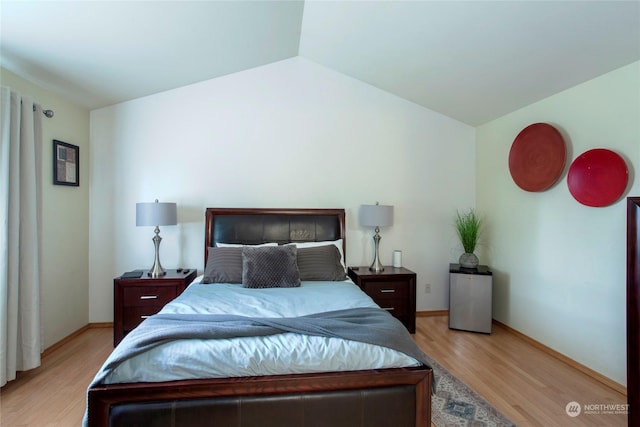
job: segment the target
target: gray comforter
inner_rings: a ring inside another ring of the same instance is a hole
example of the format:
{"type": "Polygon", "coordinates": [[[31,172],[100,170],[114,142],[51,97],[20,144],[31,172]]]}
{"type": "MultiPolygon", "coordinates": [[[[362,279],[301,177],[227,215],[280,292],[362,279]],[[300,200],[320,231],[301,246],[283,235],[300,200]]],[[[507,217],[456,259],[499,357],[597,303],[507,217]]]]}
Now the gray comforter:
{"type": "Polygon", "coordinates": [[[390,348],[405,353],[428,367],[427,359],[401,323],[384,310],[376,308],[354,308],[291,318],[253,318],[231,315],[197,314],[160,314],[152,316],[127,335],[114,351],[110,360],[97,375],[92,384],[97,385],[102,383],[112,370],[125,360],[172,340],[183,339],[208,339],[271,335],[288,332],[358,341],[390,348]]]}

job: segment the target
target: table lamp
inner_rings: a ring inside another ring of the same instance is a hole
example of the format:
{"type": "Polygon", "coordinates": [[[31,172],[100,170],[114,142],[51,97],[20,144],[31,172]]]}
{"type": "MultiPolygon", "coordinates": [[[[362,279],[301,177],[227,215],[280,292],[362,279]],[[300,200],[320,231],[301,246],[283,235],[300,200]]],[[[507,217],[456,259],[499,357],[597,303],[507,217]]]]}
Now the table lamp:
{"type": "Polygon", "coordinates": [[[374,260],[369,270],[376,272],[384,271],[384,268],[381,263],[379,257],[379,243],[381,238],[379,234],[380,227],[391,226],[393,223],[393,206],[387,205],[380,205],[377,201],[375,205],[361,205],[360,209],[359,222],[361,226],[370,227],[375,227],[375,234],[373,237],[375,244],[375,255],[374,260]]]}
{"type": "Polygon", "coordinates": [[[155,246],[155,260],[151,269],[149,270],[148,275],[152,277],[160,277],[165,275],[166,271],[162,268],[159,257],[159,247],[162,239],[159,235],[160,230],[158,226],[171,225],[177,225],[177,210],[176,203],[159,203],[157,199],[152,203],[136,203],[136,226],[155,226],[155,235],[152,240],[155,246]]]}

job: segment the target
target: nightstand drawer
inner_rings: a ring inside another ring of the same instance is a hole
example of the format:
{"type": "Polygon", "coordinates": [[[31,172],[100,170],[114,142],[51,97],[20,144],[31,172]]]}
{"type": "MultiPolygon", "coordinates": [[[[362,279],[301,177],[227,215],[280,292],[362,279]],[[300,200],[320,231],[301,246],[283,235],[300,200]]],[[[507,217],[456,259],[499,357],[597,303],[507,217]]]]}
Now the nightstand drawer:
{"type": "Polygon", "coordinates": [[[134,307],[161,306],[174,299],[177,295],[177,291],[175,286],[137,286],[135,287],[127,287],[123,289],[123,305],[126,307],[134,307]]]}
{"type": "Polygon", "coordinates": [[[372,298],[380,307],[396,317],[408,314],[408,304],[406,299],[400,299],[396,298],[392,299],[382,298],[384,299],[378,299],[372,296],[372,298]]]}
{"type": "Polygon", "coordinates": [[[348,277],[368,295],[370,296],[377,305],[386,310],[392,315],[402,322],[410,333],[415,333],[416,303],[416,273],[403,267],[387,267],[382,271],[376,272],[371,270],[367,267],[348,267],[348,277]]]}
{"type": "Polygon", "coordinates": [[[409,287],[407,281],[365,281],[364,287],[365,292],[373,298],[374,300],[383,299],[407,298],[409,287]]]}
{"type": "Polygon", "coordinates": [[[162,277],[152,277],[145,274],[131,278],[121,276],[114,279],[114,346],[118,344],[126,334],[132,330],[147,317],[157,313],[168,303],[180,295],[184,290],[196,277],[197,271],[193,269],[181,269],[181,272],[171,268],[162,277]]]}
{"type": "Polygon", "coordinates": [[[123,327],[125,331],[129,331],[133,329],[145,319],[150,316],[156,314],[164,306],[162,305],[158,306],[138,307],[133,307],[125,311],[123,317],[123,327]]]}

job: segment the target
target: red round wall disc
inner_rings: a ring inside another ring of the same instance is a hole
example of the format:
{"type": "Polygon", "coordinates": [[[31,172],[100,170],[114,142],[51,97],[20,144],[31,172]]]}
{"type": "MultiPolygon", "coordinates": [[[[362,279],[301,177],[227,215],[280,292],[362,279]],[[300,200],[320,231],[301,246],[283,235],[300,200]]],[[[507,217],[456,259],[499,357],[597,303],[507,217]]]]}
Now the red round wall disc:
{"type": "Polygon", "coordinates": [[[569,169],[567,180],[569,191],[578,202],[591,207],[601,207],[609,205],[618,200],[625,190],[628,182],[628,170],[624,159],[616,153],[607,149],[593,149],[583,153],[574,160],[569,169]]]}
{"type": "Polygon", "coordinates": [[[536,192],[544,191],[553,185],[561,175],[566,161],[566,149],[564,139],[557,129],[547,123],[535,123],[524,128],[516,137],[511,147],[509,155],[509,170],[514,181],[522,190],[536,192]]]}

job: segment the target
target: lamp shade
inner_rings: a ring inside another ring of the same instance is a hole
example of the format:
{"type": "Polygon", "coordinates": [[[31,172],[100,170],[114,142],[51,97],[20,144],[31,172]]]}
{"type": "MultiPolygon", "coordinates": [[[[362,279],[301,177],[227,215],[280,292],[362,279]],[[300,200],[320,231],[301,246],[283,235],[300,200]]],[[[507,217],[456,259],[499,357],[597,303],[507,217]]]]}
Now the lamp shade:
{"type": "Polygon", "coordinates": [[[391,226],[393,223],[393,206],[375,204],[377,205],[361,205],[359,213],[359,222],[361,226],[372,227],[380,227],[391,226]]]}
{"type": "Polygon", "coordinates": [[[177,210],[176,203],[159,203],[156,199],[156,202],[150,203],[136,203],[136,226],[152,226],[175,225],[177,224],[177,210]]]}

